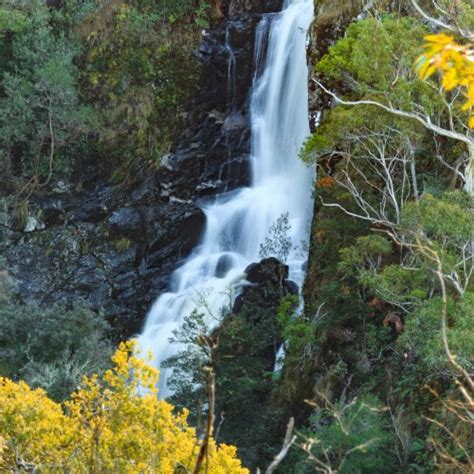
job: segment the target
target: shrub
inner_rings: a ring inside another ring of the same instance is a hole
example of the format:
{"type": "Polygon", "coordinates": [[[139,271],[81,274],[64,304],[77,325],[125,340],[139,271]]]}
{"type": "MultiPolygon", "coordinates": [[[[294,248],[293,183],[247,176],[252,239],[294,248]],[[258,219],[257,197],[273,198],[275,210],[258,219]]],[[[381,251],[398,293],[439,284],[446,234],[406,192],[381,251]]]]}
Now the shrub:
{"type": "MultiPolygon", "coordinates": [[[[15,383],[7,379],[0,379],[0,430],[5,440],[4,453],[0,468],[8,471],[28,468],[37,472],[112,472],[129,473],[158,472],[163,473],[188,472],[194,466],[200,444],[193,429],[187,426],[187,411],[173,415],[173,406],[157,399],[156,388],[158,372],[133,355],[134,342],[122,343],[113,358],[114,366],[101,377],[94,375],[83,380],[81,388],[72,394],[70,401],[63,405],[51,401],[42,389],[31,390],[24,382],[15,383]]],[[[208,457],[204,464],[206,473],[215,474],[248,473],[236,458],[236,448],[224,445],[217,446],[211,439],[208,457]]]]}
{"type": "Polygon", "coordinates": [[[83,375],[87,375],[104,370],[107,366],[111,351],[111,347],[106,335],[108,327],[102,314],[97,314],[89,309],[84,303],[77,303],[71,309],[59,304],[45,309],[34,303],[22,304],[15,302],[11,286],[4,280],[8,277],[4,274],[0,292],[0,374],[15,380],[23,379],[33,387],[42,387],[55,399],[59,400],[63,399],[78,386],[83,375]]]}

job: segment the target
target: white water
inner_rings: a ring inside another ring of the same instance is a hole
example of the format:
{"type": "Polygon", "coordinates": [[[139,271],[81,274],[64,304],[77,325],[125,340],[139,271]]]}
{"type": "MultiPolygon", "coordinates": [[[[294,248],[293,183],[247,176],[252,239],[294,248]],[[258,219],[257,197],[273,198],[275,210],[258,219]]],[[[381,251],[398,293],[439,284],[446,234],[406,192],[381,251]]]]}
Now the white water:
{"type": "MultiPolygon", "coordinates": [[[[176,344],[169,344],[170,335],[183,323],[183,318],[196,309],[206,314],[210,326],[216,325],[215,315],[220,314],[220,309],[229,305],[229,290],[235,297],[245,283],[244,269],[251,263],[259,261],[260,245],[268,235],[269,228],[283,214],[288,213],[291,226],[291,239],[294,247],[286,263],[290,266],[290,278],[300,285],[303,281],[306,256],[302,255],[300,244],[308,240],[312,208],[312,183],[314,179],[314,170],[305,166],[298,158],[300,148],[309,133],[308,113],[306,45],[307,31],[313,17],[313,0],[286,0],[282,13],[265,16],[258,25],[255,57],[256,71],[264,71],[254,82],[251,98],[252,154],[252,183],[250,187],[221,195],[202,207],[207,217],[207,222],[201,245],[196,248],[185,264],[172,274],[171,291],[160,296],[149,312],[139,343],[142,353],[152,352],[157,366],[180,349],[176,344]],[[202,307],[202,294],[207,302],[207,309],[202,307]]],[[[166,384],[171,370],[162,368],[160,375],[159,397],[164,398],[171,394],[166,384]]]]}

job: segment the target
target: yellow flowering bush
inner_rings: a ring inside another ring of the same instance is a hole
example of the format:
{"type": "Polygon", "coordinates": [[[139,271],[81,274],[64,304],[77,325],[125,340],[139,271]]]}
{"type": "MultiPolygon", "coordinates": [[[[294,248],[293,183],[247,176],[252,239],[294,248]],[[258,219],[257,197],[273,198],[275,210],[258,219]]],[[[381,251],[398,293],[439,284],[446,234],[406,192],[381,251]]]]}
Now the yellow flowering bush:
{"type": "MultiPolygon", "coordinates": [[[[103,375],[85,378],[82,385],[63,406],[51,401],[43,390],[33,390],[22,382],[16,383],[6,379],[0,379],[0,472],[21,472],[34,467],[40,473],[61,472],[88,473],[153,473],[168,474],[193,472],[200,446],[195,430],[187,425],[187,412],[175,414],[172,405],[157,398],[156,387],[159,373],[134,354],[134,341],[121,344],[113,358],[114,367],[103,375]],[[3,437],[3,452],[1,441],[3,437]]],[[[233,446],[218,445],[211,439],[208,460],[202,471],[211,474],[243,474],[248,472],[236,457],[236,450],[233,446]]]]}
{"type": "MultiPolygon", "coordinates": [[[[433,75],[437,71],[441,73],[442,79],[442,84],[445,90],[450,91],[458,87],[462,88],[465,92],[466,99],[463,110],[472,112],[474,105],[474,49],[468,45],[461,45],[457,43],[452,36],[445,34],[435,34],[426,37],[425,52],[418,60],[418,72],[421,79],[426,79],[433,75]]],[[[470,128],[474,128],[474,116],[471,112],[469,123],[470,128]]]]}
{"type": "Polygon", "coordinates": [[[60,405],[49,399],[45,391],[41,389],[32,390],[25,382],[14,383],[9,379],[0,378],[0,435],[4,439],[3,448],[3,465],[0,465],[0,469],[6,467],[13,468],[12,464],[25,467],[34,459],[39,467],[46,465],[61,465],[62,449],[69,445],[70,431],[66,418],[60,405]]]}

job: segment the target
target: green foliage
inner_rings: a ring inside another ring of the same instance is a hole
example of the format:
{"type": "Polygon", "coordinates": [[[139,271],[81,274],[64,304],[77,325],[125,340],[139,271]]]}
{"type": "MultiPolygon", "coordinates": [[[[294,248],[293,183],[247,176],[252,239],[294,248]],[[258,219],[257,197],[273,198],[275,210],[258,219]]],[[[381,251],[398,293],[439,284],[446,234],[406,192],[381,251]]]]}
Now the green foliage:
{"type": "Polygon", "coordinates": [[[53,178],[72,179],[72,175],[87,160],[98,159],[99,169],[122,180],[138,170],[144,171],[149,166],[159,166],[160,157],[172,147],[182,128],[186,104],[196,88],[199,71],[198,63],[193,53],[199,42],[201,29],[207,25],[213,14],[207,1],[111,1],[88,0],[81,2],[66,0],[51,8],[45,0],[22,1],[6,0],[0,10],[0,67],[2,96],[0,100],[0,167],[3,179],[11,187],[24,189],[28,192],[48,183],[53,178]]]}
{"type": "MultiPolygon", "coordinates": [[[[431,83],[419,80],[413,65],[422,50],[423,38],[429,31],[416,18],[385,15],[380,17],[372,17],[352,23],[345,34],[317,64],[316,71],[326,85],[338,89],[338,95],[350,100],[375,100],[402,110],[417,112],[421,111],[436,118],[438,123],[448,129],[451,113],[466,117],[460,106],[449,111],[443,94],[431,83]]],[[[358,159],[367,157],[367,147],[374,149],[370,139],[377,140],[377,134],[391,137],[387,144],[392,150],[401,149],[409,144],[417,153],[417,168],[423,170],[419,177],[423,179],[434,170],[439,174],[436,161],[429,158],[434,155],[432,136],[416,121],[392,115],[376,107],[365,105],[354,107],[339,105],[328,112],[321,126],[308,140],[302,151],[304,161],[313,162],[319,156],[332,153],[336,150],[358,159]]],[[[442,154],[449,163],[454,163],[459,157],[453,146],[437,145],[443,148],[442,154]]],[[[364,165],[364,172],[368,172],[368,167],[364,165]]],[[[361,182],[361,190],[366,185],[361,182]]],[[[369,180],[375,176],[368,175],[369,180]]]]}
{"type": "Polygon", "coordinates": [[[162,364],[164,368],[172,368],[173,372],[169,378],[169,386],[176,394],[172,396],[172,400],[179,408],[193,407],[190,420],[195,425],[202,429],[206,411],[202,409],[208,399],[205,388],[206,378],[204,370],[209,364],[209,355],[206,351],[206,348],[199,344],[199,338],[204,335],[209,335],[210,331],[205,322],[205,317],[203,313],[195,311],[185,317],[181,327],[176,331],[171,339],[173,343],[180,345],[184,348],[175,355],[170,357],[162,364]]]}
{"type": "MultiPolygon", "coordinates": [[[[81,73],[83,89],[89,101],[95,104],[101,123],[99,133],[102,141],[112,154],[118,168],[116,178],[123,179],[137,164],[158,165],[161,156],[171,148],[183,124],[184,107],[192,92],[196,91],[198,64],[192,53],[198,43],[202,17],[190,16],[192,12],[191,2],[138,2],[113,4],[100,8],[85,20],[81,26],[81,35],[86,47],[81,58],[81,73]]],[[[199,12],[204,16],[205,9],[199,12]]]]}
{"type": "Polygon", "coordinates": [[[379,272],[375,273],[364,271],[360,273],[359,277],[361,283],[372,290],[386,301],[397,306],[402,306],[406,304],[410,306],[417,303],[420,303],[429,296],[429,290],[434,281],[434,277],[424,269],[410,269],[404,268],[399,265],[388,265],[379,272]]]}
{"type": "MultiPolygon", "coordinates": [[[[415,356],[419,362],[417,369],[420,376],[427,384],[429,380],[445,377],[447,372],[451,372],[442,343],[440,318],[442,313],[442,301],[437,298],[428,301],[407,319],[405,331],[400,339],[400,343],[406,353],[410,353],[412,357],[415,356]]],[[[474,306],[474,293],[466,293],[463,298],[456,301],[451,300],[448,307],[449,321],[448,342],[459,363],[465,366],[468,371],[472,371],[474,364],[474,347],[472,343],[474,336],[474,329],[472,325],[472,310],[474,306]]]]}
{"type": "Polygon", "coordinates": [[[292,249],[292,244],[290,232],[291,232],[291,224],[289,220],[289,213],[287,212],[279,217],[270,227],[268,234],[263,243],[260,245],[259,256],[262,259],[270,257],[276,257],[282,264],[286,262],[292,249]]]}
{"type": "MultiPolygon", "coordinates": [[[[358,400],[354,399],[351,403],[338,402],[334,404],[328,402],[325,407],[317,410],[311,419],[311,426],[304,434],[303,441],[307,446],[312,455],[322,463],[338,472],[344,473],[396,473],[397,463],[393,450],[394,436],[390,429],[390,420],[387,411],[376,397],[366,396],[358,400]]],[[[305,463],[298,466],[296,472],[311,472],[317,464],[309,460],[305,463]]]]}
{"type": "Polygon", "coordinates": [[[461,191],[456,191],[442,194],[438,197],[425,193],[418,203],[412,203],[406,206],[404,210],[404,217],[402,225],[410,230],[423,229],[423,231],[430,240],[439,242],[443,246],[455,251],[461,246],[471,239],[474,234],[474,198],[461,191]]]}
{"type": "MultiPolygon", "coordinates": [[[[430,433],[442,445],[454,444],[441,428],[432,429],[426,419],[452,398],[457,374],[448,363],[441,335],[441,287],[436,273],[441,265],[449,299],[447,329],[448,342],[459,363],[472,372],[473,357],[471,320],[473,311],[471,267],[474,224],[472,198],[462,191],[452,191],[459,183],[456,176],[449,177],[436,158],[441,156],[455,168],[465,156],[465,150],[449,141],[433,141],[432,136],[415,122],[394,116],[368,104],[355,107],[338,105],[327,112],[321,125],[308,140],[301,154],[304,161],[318,163],[317,197],[335,207],[318,206],[305,291],[305,319],[312,326],[312,317],[323,304],[324,316],[307,334],[305,330],[289,345],[282,381],[282,392],[291,400],[309,398],[318,401],[317,391],[332,401],[348,390],[360,397],[372,392],[396,410],[404,409],[403,437],[392,411],[392,426],[386,425],[383,431],[388,435],[395,427],[400,444],[396,459],[380,463],[376,456],[366,455],[364,460],[375,460],[362,468],[356,459],[348,460],[342,472],[405,472],[409,469],[434,471],[430,433]],[[302,341],[316,339],[302,368],[297,363],[308,348],[302,341]],[[369,233],[369,221],[376,233],[369,233]],[[394,196],[397,205],[389,206],[394,196]]],[[[345,34],[316,65],[316,73],[326,86],[347,100],[375,100],[405,110],[427,112],[439,126],[450,128],[450,113],[457,117],[453,126],[462,134],[465,115],[456,104],[448,111],[446,97],[432,83],[420,83],[413,68],[427,30],[418,19],[388,15],[374,16],[350,24],[345,34]]],[[[323,449],[337,449],[331,460],[335,470],[350,446],[345,444],[346,436],[341,436],[340,424],[332,420],[311,434],[320,441],[314,445],[316,455],[324,460],[323,449]],[[324,445],[325,439],[331,439],[334,444],[324,445]],[[329,425],[332,432],[323,431],[329,425]]],[[[467,428],[445,414],[436,417],[451,428],[467,446],[467,428]]],[[[360,435],[359,443],[369,442],[370,436],[360,435]]]]}
{"type": "Polygon", "coordinates": [[[341,261],[337,268],[342,272],[348,274],[365,270],[369,270],[375,272],[381,267],[383,257],[390,254],[392,249],[392,245],[386,238],[376,235],[360,237],[356,240],[356,244],[350,247],[346,247],[340,251],[341,261]]]}
{"type": "MultiPolygon", "coordinates": [[[[210,2],[207,0],[163,0],[157,5],[152,5],[159,15],[166,18],[169,22],[174,23],[174,22],[190,18],[200,26],[204,27],[208,25],[210,14],[210,2]]],[[[147,3],[148,2],[140,2],[136,1],[136,5],[147,3]]],[[[148,3],[152,4],[155,2],[149,2],[148,3]]]]}
{"type": "Polygon", "coordinates": [[[22,31],[27,28],[28,24],[26,17],[21,11],[9,8],[2,7],[0,9],[0,37],[4,38],[6,33],[18,33],[22,31]]]}
{"type": "Polygon", "coordinates": [[[411,18],[401,18],[386,16],[381,21],[376,18],[369,18],[365,20],[353,23],[348,27],[345,37],[331,47],[328,54],[317,64],[317,71],[324,74],[328,79],[340,81],[351,91],[359,96],[374,96],[390,98],[394,105],[401,108],[411,107],[415,102],[431,109],[441,104],[441,96],[428,85],[417,78],[412,66],[421,51],[421,46],[427,31],[419,22],[411,18]]]}
{"type": "Polygon", "coordinates": [[[24,6],[23,14],[27,17],[28,27],[20,30],[13,38],[11,45],[11,58],[7,69],[4,73],[2,82],[3,96],[0,100],[0,145],[7,163],[3,168],[18,176],[22,175],[33,179],[32,183],[37,185],[42,181],[48,181],[53,172],[70,173],[73,165],[70,154],[79,139],[85,136],[90,111],[80,105],[77,87],[79,73],[73,61],[78,52],[78,46],[65,34],[56,34],[50,24],[51,18],[48,8],[39,0],[35,0],[24,6]]]}
{"type": "Polygon", "coordinates": [[[17,380],[21,378],[33,387],[43,387],[55,400],[62,400],[78,387],[83,376],[102,371],[107,367],[111,352],[111,347],[106,336],[108,326],[103,316],[92,311],[83,303],[77,303],[71,309],[59,304],[45,309],[34,303],[24,304],[15,302],[13,290],[7,276],[3,272],[0,287],[0,375],[17,380]]]}
{"type": "Polygon", "coordinates": [[[299,304],[299,298],[295,295],[290,295],[283,300],[277,314],[277,319],[280,326],[283,338],[287,347],[291,347],[291,351],[286,356],[285,364],[290,365],[302,365],[308,362],[306,358],[311,356],[314,351],[314,347],[317,343],[316,333],[319,314],[311,319],[304,315],[295,314],[295,310],[299,304]],[[297,355],[298,360],[292,361],[291,357],[297,355]]]}

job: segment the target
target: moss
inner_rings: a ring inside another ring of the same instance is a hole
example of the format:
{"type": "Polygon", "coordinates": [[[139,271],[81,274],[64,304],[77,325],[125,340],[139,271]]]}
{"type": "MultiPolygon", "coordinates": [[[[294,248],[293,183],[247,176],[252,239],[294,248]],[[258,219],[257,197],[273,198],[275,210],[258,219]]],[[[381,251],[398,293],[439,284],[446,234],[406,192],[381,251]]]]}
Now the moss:
{"type": "Polygon", "coordinates": [[[27,199],[23,199],[14,203],[13,208],[11,215],[12,219],[12,228],[19,230],[23,230],[27,223],[29,215],[29,204],[27,199]]]}
{"type": "Polygon", "coordinates": [[[86,240],[84,240],[81,245],[81,247],[80,252],[82,256],[88,255],[90,247],[90,243],[86,240]]]}
{"type": "Polygon", "coordinates": [[[359,13],[362,9],[365,2],[362,0],[320,0],[316,2],[316,14],[315,27],[318,28],[327,27],[348,21],[359,13]]]}
{"type": "Polygon", "coordinates": [[[119,252],[121,252],[125,251],[129,249],[132,242],[132,241],[124,237],[114,242],[115,249],[119,252]]]}

